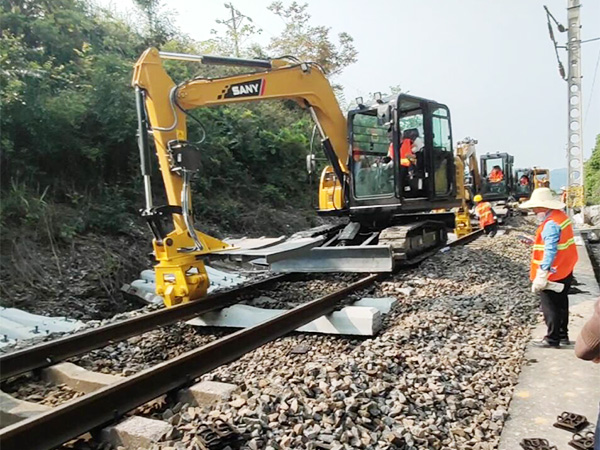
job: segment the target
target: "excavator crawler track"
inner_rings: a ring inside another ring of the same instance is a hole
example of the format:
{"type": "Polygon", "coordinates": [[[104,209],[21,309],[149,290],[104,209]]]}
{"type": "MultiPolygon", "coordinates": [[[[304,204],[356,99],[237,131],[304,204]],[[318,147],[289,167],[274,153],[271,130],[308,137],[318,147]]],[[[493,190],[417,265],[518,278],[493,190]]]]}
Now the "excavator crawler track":
{"type": "Polygon", "coordinates": [[[388,227],[381,232],[379,238],[379,245],[389,245],[392,249],[392,253],[394,260],[405,260],[446,244],[447,240],[447,233],[444,223],[433,221],[425,221],[406,225],[388,227]]]}

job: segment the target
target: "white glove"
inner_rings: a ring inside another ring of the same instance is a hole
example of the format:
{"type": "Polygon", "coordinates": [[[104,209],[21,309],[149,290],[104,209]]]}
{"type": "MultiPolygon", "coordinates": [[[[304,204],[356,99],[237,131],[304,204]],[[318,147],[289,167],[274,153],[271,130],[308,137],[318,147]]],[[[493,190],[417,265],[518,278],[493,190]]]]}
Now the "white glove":
{"type": "Polygon", "coordinates": [[[548,281],[547,285],[545,289],[559,293],[563,292],[565,287],[565,285],[564,284],[551,281],[548,281]]]}
{"type": "Polygon", "coordinates": [[[536,275],[532,283],[531,290],[534,294],[535,293],[539,292],[545,289],[548,283],[548,275],[549,275],[548,271],[538,268],[536,275]]]}

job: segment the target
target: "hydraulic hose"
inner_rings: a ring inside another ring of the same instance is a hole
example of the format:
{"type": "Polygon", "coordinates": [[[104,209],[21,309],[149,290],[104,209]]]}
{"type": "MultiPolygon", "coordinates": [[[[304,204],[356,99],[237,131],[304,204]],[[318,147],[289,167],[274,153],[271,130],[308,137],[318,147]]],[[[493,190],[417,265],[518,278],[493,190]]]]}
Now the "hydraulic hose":
{"type": "Polygon", "coordinates": [[[190,200],[191,196],[191,178],[194,173],[183,169],[183,186],[181,196],[183,218],[188,232],[195,244],[195,248],[192,250],[202,250],[203,246],[196,233],[193,222],[192,208],[190,200]]]}

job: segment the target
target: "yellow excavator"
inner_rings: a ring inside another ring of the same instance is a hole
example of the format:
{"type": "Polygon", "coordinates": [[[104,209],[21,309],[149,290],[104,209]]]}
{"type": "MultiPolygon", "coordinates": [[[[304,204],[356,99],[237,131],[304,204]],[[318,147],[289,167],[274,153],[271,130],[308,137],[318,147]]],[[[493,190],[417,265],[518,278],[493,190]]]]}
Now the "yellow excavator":
{"type": "Polygon", "coordinates": [[[476,148],[477,140],[470,137],[467,137],[457,143],[456,154],[457,158],[461,160],[464,170],[464,174],[463,193],[461,201],[461,206],[456,210],[455,227],[455,234],[459,237],[465,236],[473,231],[470,217],[470,209],[473,204],[473,199],[475,195],[481,192],[482,179],[480,174],[476,148]]]}
{"type": "Polygon", "coordinates": [[[203,151],[187,141],[186,121],[189,109],[255,101],[292,99],[310,114],[320,135],[322,148],[329,163],[320,176],[318,214],[347,218],[346,224],[328,229],[316,264],[305,267],[293,266],[295,271],[345,271],[344,263],[351,260],[348,271],[374,271],[391,270],[392,264],[385,269],[375,269],[367,263],[380,257],[394,260],[407,259],[446,243],[446,227],[454,225],[454,215],[431,213],[438,209],[448,209],[460,206],[464,195],[464,162],[453,154],[450,110],[441,103],[406,94],[385,98],[377,94],[371,104],[357,98],[357,106],[344,116],[324,72],[318,64],[303,62],[291,57],[276,59],[248,59],[160,52],[153,47],[144,52],[135,65],[133,80],[138,116],[138,139],[146,202],[143,213],[154,235],[153,246],[157,264],[155,268],[157,294],[162,296],[167,306],[202,298],[206,293],[209,281],[204,262],[207,258],[237,251],[232,245],[195,230],[191,202],[191,180],[200,167],[203,151]],[[195,78],[176,84],[163,68],[166,59],[250,68],[252,72],[215,78],[195,78]],[[153,139],[168,203],[162,206],[154,206],[150,177],[150,135],[153,139]],[[400,150],[410,137],[412,156],[408,165],[400,150]],[[174,227],[169,231],[165,229],[163,219],[171,219],[174,227]]]}
{"type": "Polygon", "coordinates": [[[533,186],[533,190],[541,187],[550,187],[550,171],[547,169],[536,167],[532,167],[533,186]]]}

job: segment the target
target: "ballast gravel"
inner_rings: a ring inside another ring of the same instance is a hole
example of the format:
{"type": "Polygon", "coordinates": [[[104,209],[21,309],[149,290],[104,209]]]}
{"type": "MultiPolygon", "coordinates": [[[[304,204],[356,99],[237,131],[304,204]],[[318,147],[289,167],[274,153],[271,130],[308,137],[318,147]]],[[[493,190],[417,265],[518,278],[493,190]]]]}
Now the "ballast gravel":
{"type": "Polygon", "coordinates": [[[400,304],[387,316],[385,330],[373,338],[364,340],[312,335],[291,335],[268,344],[230,364],[215,370],[201,379],[236,383],[242,392],[229,402],[206,409],[185,406],[176,414],[168,414],[168,419],[177,429],[173,438],[156,447],[166,449],[200,449],[197,433],[199,425],[220,419],[231,425],[241,436],[244,449],[456,449],[487,450],[496,449],[536,313],[538,299],[529,291],[528,268],[530,247],[521,242],[521,233],[533,230],[525,218],[520,225],[507,234],[492,239],[483,237],[468,246],[452,248],[436,255],[414,269],[400,273],[377,287],[376,294],[397,296],[400,304]]]}

